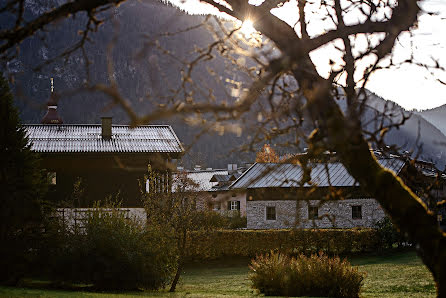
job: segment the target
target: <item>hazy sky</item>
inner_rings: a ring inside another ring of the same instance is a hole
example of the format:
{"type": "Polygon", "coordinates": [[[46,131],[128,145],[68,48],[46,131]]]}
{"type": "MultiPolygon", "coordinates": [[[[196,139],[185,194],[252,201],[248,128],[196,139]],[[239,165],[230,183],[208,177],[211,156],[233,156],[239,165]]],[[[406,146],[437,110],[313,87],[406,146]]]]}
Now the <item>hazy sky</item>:
{"type": "MultiPolygon", "coordinates": [[[[396,102],[407,109],[427,109],[446,104],[446,86],[436,81],[438,77],[446,82],[446,73],[437,71],[434,75],[419,66],[404,65],[399,68],[378,71],[373,75],[367,85],[368,89],[385,98],[396,102]]],[[[407,34],[401,35],[394,49],[394,61],[403,61],[409,57],[412,47],[415,61],[423,63],[433,64],[431,57],[437,59],[446,67],[446,0],[426,0],[420,4],[424,11],[438,13],[433,16],[422,14],[419,19],[419,24],[412,37],[407,34]]],[[[311,56],[321,75],[327,75],[329,68],[328,59],[339,55],[332,45],[313,52],[311,56]]],[[[295,24],[298,17],[296,0],[291,0],[283,7],[273,12],[290,24],[295,24]]],[[[319,19],[317,9],[308,8],[311,13],[311,21],[309,27],[310,35],[317,35],[330,28],[330,24],[319,19]]],[[[191,13],[209,13],[211,9],[207,6],[198,5],[198,0],[188,0],[182,4],[175,0],[170,1],[191,13]]],[[[352,24],[358,19],[357,15],[350,15],[352,24]]],[[[364,41],[358,38],[357,42],[359,51],[364,41]]]]}

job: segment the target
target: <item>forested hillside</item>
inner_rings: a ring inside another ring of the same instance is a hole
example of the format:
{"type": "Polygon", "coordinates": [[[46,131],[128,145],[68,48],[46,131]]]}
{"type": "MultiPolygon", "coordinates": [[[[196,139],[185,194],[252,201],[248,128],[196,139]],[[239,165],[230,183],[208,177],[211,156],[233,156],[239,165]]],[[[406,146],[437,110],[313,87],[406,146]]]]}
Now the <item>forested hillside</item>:
{"type": "MultiPolygon", "coordinates": [[[[57,56],[80,38],[76,31],[83,30],[85,19],[81,17],[64,20],[48,28],[46,32],[25,40],[21,45],[19,58],[9,64],[4,72],[14,76],[15,82],[14,88],[16,103],[20,110],[23,121],[27,123],[39,123],[45,112],[45,103],[50,94],[50,77],[54,77],[55,89],[61,96],[59,103],[59,113],[66,123],[99,123],[101,115],[112,115],[114,123],[124,124],[128,123],[128,118],[122,110],[111,105],[109,98],[97,92],[78,91],[88,79],[92,83],[108,83],[107,62],[107,49],[112,47],[114,71],[113,75],[119,86],[120,91],[132,105],[133,109],[142,115],[148,112],[159,103],[164,102],[181,83],[182,60],[193,59],[197,54],[194,49],[208,45],[213,39],[210,33],[204,28],[200,27],[177,34],[169,35],[164,33],[172,33],[196,26],[204,21],[204,17],[187,15],[177,9],[155,1],[148,2],[128,1],[102,17],[109,19],[90,36],[93,42],[85,44],[86,54],[91,63],[87,73],[86,58],[81,51],[77,51],[66,60],[61,58],[35,72],[36,67],[57,56]]],[[[193,144],[189,153],[183,160],[183,164],[188,167],[198,163],[205,167],[224,167],[229,163],[253,162],[255,153],[231,153],[235,148],[249,142],[251,135],[249,129],[243,129],[241,134],[214,132],[205,134],[196,141],[195,136],[204,128],[199,125],[189,126],[184,123],[182,118],[162,120],[173,126],[180,139],[187,146],[193,144]]],[[[417,115],[413,116],[402,128],[390,131],[386,139],[391,144],[398,144],[402,150],[415,150],[419,144],[423,143],[421,158],[435,161],[440,167],[444,166],[446,148],[439,146],[437,142],[446,142],[446,137],[432,125],[417,115]],[[418,130],[420,137],[417,144],[418,130]]],[[[204,89],[213,91],[193,94],[196,99],[204,101],[214,98],[218,101],[237,100],[229,95],[231,79],[248,83],[242,73],[232,71],[226,62],[217,56],[205,65],[200,65],[193,71],[193,80],[204,89]]],[[[51,6],[52,0],[26,0],[25,17],[31,18],[44,6],[51,6]]],[[[243,119],[246,125],[255,123],[256,115],[248,115],[243,119]]],[[[382,99],[375,96],[372,104],[379,109],[382,99]]],[[[2,27],[11,25],[7,19],[2,19],[0,23],[2,27]]],[[[282,153],[286,153],[286,149],[278,149],[282,153]]]]}
{"type": "Polygon", "coordinates": [[[435,108],[427,110],[422,111],[417,113],[439,129],[442,133],[446,135],[446,105],[442,105],[442,106],[435,108]]]}

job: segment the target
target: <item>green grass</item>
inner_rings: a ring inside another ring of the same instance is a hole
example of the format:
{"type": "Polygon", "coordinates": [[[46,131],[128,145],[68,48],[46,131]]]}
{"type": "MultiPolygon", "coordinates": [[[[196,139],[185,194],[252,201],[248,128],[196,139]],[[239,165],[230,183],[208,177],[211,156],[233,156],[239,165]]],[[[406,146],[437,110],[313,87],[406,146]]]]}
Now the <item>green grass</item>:
{"type": "MultiPolygon", "coordinates": [[[[37,288],[18,288],[0,287],[0,296],[5,297],[127,297],[135,296],[154,297],[169,297],[230,297],[251,296],[257,293],[250,288],[250,282],[248,278],[248,259],[228,259],[224,261],[214,261],[203,264],[190,264],[185,268],[176,293],[158,292],[104,293],[81,291],[53,290],[37,288]]],[[[362,297],[435,297],[435,286],[431,275],[414,252],[401,252],[382,256],[371,256],[355,257],[350,260],[353,265],[358,266],[360,271],[366,271],[367,275],[362,292],[362,297]]],[[[42,287],[42,283],[28,283],[27,286],[42,287]]]]}
{"type": "Polygon", "coordinates": [[[414,252],[406,252],[404,253],[396,253],[385,256],[354,258],[351,261],[352,265],[358,266],[361,271],[368,272],[362,290],[363,297],[435,297],[435,285],[431,274],[414,252]]]}

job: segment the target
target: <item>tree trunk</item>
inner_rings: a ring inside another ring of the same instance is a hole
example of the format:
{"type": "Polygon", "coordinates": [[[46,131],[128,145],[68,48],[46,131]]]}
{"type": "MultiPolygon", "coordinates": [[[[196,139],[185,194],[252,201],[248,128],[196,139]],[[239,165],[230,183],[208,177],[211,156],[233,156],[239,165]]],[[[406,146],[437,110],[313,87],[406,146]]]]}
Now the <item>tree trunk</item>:
{"type": "Polygon", "coordinates": [[[181,239],[178,240],[178,244],[179,256],[177,268],[176,273],[171,285],[169,292],[174,292],[176,288],[178,282],[184,265],[185,252],[187,239],[187,229],[183,229],[181,239]]]}
{"type": "Polygon", "coordinates": [[[377,200],[401,232],[408,236],[417,246],[417,251],[424,263],[432,273],[437,287],[437,293],[439,297],[445,297],[445,281],[444,271],[446,267],[446,257],[445,234],[440,230],[435,214],[428,210],[425,204],[405,185],[401,179],[388,170],[381,167],[372,153],[368,144],[363,136],[360,122],[347,119],[342,113],[330,93],[331,87],[326,84],[315,84],[316,88],[304,95],[317,107],[317,118],[324,141],[331,149],[337,152],[338,156],[350,174],[355,178],[368,194],[377,200]]]}
{"type": "Polygon", "coordinates": [[[183,269],[183,262],[184,261],[180,260],[179,261],[176,273],[171,285],[169,292],[174,292],[175,290],[180,277],[182,269],[183,269]]]}

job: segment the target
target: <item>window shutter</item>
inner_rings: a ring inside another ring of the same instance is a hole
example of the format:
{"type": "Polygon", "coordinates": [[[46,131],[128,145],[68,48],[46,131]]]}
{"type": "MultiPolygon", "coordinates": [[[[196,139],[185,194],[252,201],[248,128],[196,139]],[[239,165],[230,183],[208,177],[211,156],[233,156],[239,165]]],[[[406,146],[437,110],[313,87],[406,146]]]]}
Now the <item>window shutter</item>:
{"type": "Polygon", "coordinates": [[[237,210],[240,211],[240,201],[237,201],[237,210]]]}
{"type": "Polygon", "coordinates": [[[227,201],[227,210],[231,210],[231,201],[227,201]]]}

